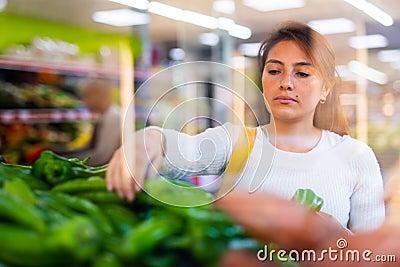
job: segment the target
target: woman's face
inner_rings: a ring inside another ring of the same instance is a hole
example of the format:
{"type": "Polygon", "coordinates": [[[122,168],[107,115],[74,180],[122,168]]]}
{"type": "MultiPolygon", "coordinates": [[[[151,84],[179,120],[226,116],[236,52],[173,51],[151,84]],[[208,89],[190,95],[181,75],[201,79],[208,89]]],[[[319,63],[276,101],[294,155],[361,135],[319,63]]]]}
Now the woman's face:
{"type": "Polygon", "coordinates": [[[262,76],[263,93],[275,121],[295,122],[306,121],[313,121],[315,109],[318,103],[323,98],[330,92],[325,89],[323,80],[312,63],[310,59],[298,45],[292,40],[287,41],[281,41],[271,48],[268,54],[262,76]]]}

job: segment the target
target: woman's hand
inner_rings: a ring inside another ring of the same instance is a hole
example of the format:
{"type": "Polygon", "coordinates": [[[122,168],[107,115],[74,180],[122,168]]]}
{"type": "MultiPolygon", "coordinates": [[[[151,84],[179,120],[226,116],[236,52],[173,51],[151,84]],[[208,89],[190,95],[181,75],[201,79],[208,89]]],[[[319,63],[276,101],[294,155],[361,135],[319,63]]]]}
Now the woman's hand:
{"type": "Polygon", "coordinates": [[[106,175],[107,189],[110,191],[115,190],[121,198],[125,198],[131,202],[134,198],[136,193],[140,191],[145,178],[155,176],[160,165],[161,165],[163,154],[163,145],[164,139],[162,131],[156,128],[144,128],[144,129],[137,131],[132,139],[134,144],[130,144],[127,142],[115,152],[110,162],[106,175]],[[132,156],[128,156],[133,152],[132,156]]]}
{"type": "Polygon", "coordinates": [[[232,192],[216,202],[216,205],[225,210],[236,222],[244,227],[249,234],[258,239],[267,242],[272,242],[286,249],[303,249],[312,247],[316,247],[330,240],[349,234],[333,217],[323,213],[316,213],[305,208],[292,201],[285,200],[276,196],[262,192],[258,193],[250,194],[246,192],[232,192]]]}

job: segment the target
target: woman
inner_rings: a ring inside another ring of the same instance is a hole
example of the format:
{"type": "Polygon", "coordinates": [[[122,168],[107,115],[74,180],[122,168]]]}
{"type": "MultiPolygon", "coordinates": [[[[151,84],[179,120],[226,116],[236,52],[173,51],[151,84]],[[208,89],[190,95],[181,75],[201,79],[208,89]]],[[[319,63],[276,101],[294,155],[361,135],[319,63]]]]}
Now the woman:
{"type": "MultiPolygon", "coordinates": [[[[259,54],[263,93],[267,107],[272,115],[271,124],[257,127],[254,145],[235,189],[253,191],[261,189],[290,199],[298,188],[310,188],[325,200],[322,211],[331,215],[344,227],[356,232],[374,229],[380,226],[384,219],[383,186],[379,166],[371,149],[365,144],[350,137],[346,120],[342,113],[335,85],[335,58],[333,50],[324,37],[306,25],[298,22],[285,22],[263,42],[259,54]]],[[[207,174],[223,174],[231,156],[236,141],[242,135],[236,126],[227,125],[209,129],[195,136],[180,134],[173,130],[154,128],[139,131],[136,135],[136,154],[149,156],[138,158],[132,172],[135,182],[131,181],[131,176],[123,161],[123,155],[121,149],[116,153],[111,161],[107,177],[108,190],[117,190],[120,196],[132,200],[144,179],[155,173],[146,173],[152,164],[165,176],[176,178],[192,175],[207,174]],[[193,147],[200,147],[192,153],[193,147]]]]}

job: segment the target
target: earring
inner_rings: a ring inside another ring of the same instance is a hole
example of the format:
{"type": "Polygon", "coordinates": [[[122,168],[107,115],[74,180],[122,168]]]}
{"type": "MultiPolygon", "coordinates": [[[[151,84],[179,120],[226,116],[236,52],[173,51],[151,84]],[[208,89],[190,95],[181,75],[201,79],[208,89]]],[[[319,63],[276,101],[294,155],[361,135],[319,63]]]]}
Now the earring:
{"type": "Polygon", "coordinates": [[[319,102],[321,103],[319,104],[324,104],[326,102],[326,98],[321,98],[319,102]]]}

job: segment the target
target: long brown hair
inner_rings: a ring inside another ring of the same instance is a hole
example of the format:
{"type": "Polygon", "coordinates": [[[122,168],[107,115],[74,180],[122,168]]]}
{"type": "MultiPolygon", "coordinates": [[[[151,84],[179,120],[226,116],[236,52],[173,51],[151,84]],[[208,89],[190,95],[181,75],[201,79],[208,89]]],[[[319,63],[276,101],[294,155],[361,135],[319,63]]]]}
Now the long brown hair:
{"type": "Polygon", "coordinates": [[[296,42],[310,59],[313,65],[314,65],[324,81],[325,87],[331,91],[328,95],[324,104],[318,103],[314,116],[314,126],[323,129],[329,130],[341,135],[350,134],[348,122],[343,112],[339,97],[339,93],[336,87],[335,68],[335,55],[333,49],[325,37],[304,23],[293,21],[287,21],[279,25],[275,31],[271,33],[269,37],[262,42],[258,55],[261,77],[264,70],[265,64],[269,51],[278,43],[282,41],[292,40],[296,42]]]}

